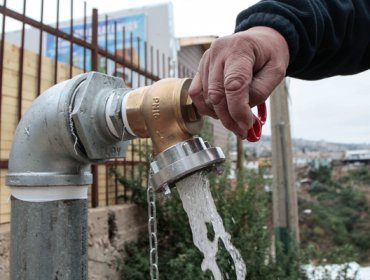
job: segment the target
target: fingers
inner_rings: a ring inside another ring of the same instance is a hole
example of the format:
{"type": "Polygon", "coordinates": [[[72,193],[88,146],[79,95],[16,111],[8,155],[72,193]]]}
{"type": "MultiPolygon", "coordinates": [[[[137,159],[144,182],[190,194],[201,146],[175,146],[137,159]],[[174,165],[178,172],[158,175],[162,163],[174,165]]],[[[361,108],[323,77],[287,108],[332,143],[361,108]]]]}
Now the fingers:
{"type": "MultiPolygon", "coordinates": [[[[201,70],[197,73],[201,73],[200,77],[201,79],[203,91],[202,93],[206,104],[207,104],[208,98],[208,79],[210,68],[209,69],[210,61],[209,50],[207,50],[202,57],[201,62],[200,60],[199,70],[201,70]]],[[[210,105],[209,103],[208,106],[210,105]]]]}
{"type": "Polygon", "coordinates": [[[251,54],[247,57],[240,57],[237,59],[231,55],[227,61],[225,61],[224,76],[225,96],[227,101],[227,108],[233,120],[242,131],[243,139],[247,137],[247,132],[253,125],[254,120],[250,105],[249,106],[250,90],[250,86],[253,76],[253,54],[251,54]]]}
{"type": "Polygon", "coordinates": [[[189,89],[189,94],[198,110],[199,113],[203,115],[207,115],[212,117],[218,119],[218,117],[211,105],[206,103],[206,97],[208,96],[208,64],[209,64],[207,55],[204,55],[202,59],[198,68],[198,71],[193,79],[189,89]],[[205,75],[207,78],[204,78],[205,75]]]}
{"type": "Polygon", "coordinates": [[[244,140],[247,136],[248,129],[252,127],[253,123],[253,115],[249,103],[249,88],[252,78],[253,60],[246,56],[242,57],[238,54],[236,55],[231,52],[223,52],[224,46],[220,43],[216,44],[213,48],[204,55],[198,68],[199,71],[194,78],[190,88],[189,93],[200,114],[204,114],[219,119],[226,128],[232,131],[238,136],[244,140]]]}
{"type": "Polygon", "coordinates": [[[189,89],[189,94],[193,101],[198,111],[201,115],[207,115],[212,117],[218,119],[218,118],[213,108],[209,107],[205,102],[203,91],[203,86],[200,78],[200,74],[198,73],[197,73],[194,78],[189,89]]]}
{"type": "Polygon", "coordinates": [[[199,113],[219,118],[225,127],[245,140],[248,130],[253,126],[254,118],[251,107],[261,104],[266,100],[273,90],[283,79],[289,63],[289,50],[285,39],[276,31],[267,27],[255,27],[248,30],[218,39],[212,43],[211,47],[204,55],[201,61],[196,75],[189,89],[189,93],[198,109],[199,113]]]}
{"type": "MultiPolygon", "coordinates": [[[[228,129],[232,131],[241,138],[245,138],[247,130],[246,130],[241,127],[239,127],[236,121],[231,114],[230,108],[229,107],[227,95],[225,94],[224,79],[224,69],[221,65],[225,63],[222,58],[218,57],[213,59],[212,67],[209,72],[208,79],[208,96],[205,98],[208,98],[208,103],[210,103],[223,125],[228,129]]],[[[240,94],[244,96],[244,93],[240,94]]]]}

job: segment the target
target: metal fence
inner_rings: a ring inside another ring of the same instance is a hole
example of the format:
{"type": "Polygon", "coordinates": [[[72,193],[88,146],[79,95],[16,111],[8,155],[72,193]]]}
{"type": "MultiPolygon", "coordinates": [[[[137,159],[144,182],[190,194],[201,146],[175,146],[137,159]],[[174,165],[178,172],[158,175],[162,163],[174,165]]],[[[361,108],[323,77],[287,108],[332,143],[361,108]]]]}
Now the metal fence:
{"type": "MultiPolygon", "coordinates": [[[[7,0],[3,0],[3,5],[0,5],[1,25],[0,60],[0,135],[0,151],[5,147],[5,142],[1,139],[8,137],[3,127],[7,125],[4,98],[6,94],[6,78],[3,70],[7,67],[6,49],[7,45],[6,35],[8,18],[21,24],[19,47],[17,61],[17,74],[12,76],[17,79],[15,103],[14,109],[18,122],[24,112],[26,105],[32,101],[25,98],[25,92],[31,88],[37,93],[35,97],[45,89],[43,82],[45,74],[52,75],[51,79],[53,84],[57,83],[66,78],[70,78],[77,73],[82,73],[89,70],[103,72],[123,78],[129,87],[138,87],[151,84],[159,79],[177,75],[181,77],[190,76],[194,74],[183,65],[174,65],[174,59],[166,55],[140,38],[127,33],[124,26],[119,30],[115,21],[114,26],[114,49],[108,49],[108,15],[103,16],[104,26],[99,25],[99,15],[97,9],[92,9],[91,15],[87,15],[86,1],[84,5],[84,12],[82,16],[83,32],[75,32],[74,25],[78,16],[74,14],[74,1],[70,0],[70,13],[69,30],[60,28],[59,16],[60,12],[60,1],[56,0],[55,22],[52,26],[44,23],[45,6],[42,0],[40,6],[40,19],[36,20],[26,15],[26,0],[23,0],[23,13],[18,12],[7,7],[7,0]],[[34,65],[35,75],[32,85],[27,84],[25,70],[27,63],[26,34],[32,30],[38,30],[38,53],[36,53],[37,61],[34,65]],[[44,33],[54,37],[55,45],[52,74],[49,66],[45,66],[47,60],[44,55],[44,33]],[[69,61],[65,62],[58,61],[60,44],[69,44],[69,61]],[[76,65],[73,55],[75,48],[83,48],[83,62],[76,65]],[[98,38],[103,30],[106,42],[102,43],[98,38]],[[60,73],[62,64],[68,73],[64,76],[60,73]],[[87,25],[91,25],[91,33],[87,34],[87,25]],[[123,50],[118,50],[117,44],[123,45],[123,50]],[[118,42],[117,38],[121,38],[123,42],[118,42]]],[[[132,142],[126,158],[109,161],[103,165],[92,165],[93,183],[91,188],[90,201],[92,207],[120,203],[120,197],[127,198],[127,191],[120,187],[117,176],[110,174],[110,169],[116,169],[127,178],[134,178],[138,164],[147,162],[141,151],[149,144],[148,140],[137,140],[132,142]]],[[[8,157],[2,155],[0,162],[1,176],[5,177],[8,164],[8,157]]],[[[4,190],[4,179],[0,187],[4,190]]]]}

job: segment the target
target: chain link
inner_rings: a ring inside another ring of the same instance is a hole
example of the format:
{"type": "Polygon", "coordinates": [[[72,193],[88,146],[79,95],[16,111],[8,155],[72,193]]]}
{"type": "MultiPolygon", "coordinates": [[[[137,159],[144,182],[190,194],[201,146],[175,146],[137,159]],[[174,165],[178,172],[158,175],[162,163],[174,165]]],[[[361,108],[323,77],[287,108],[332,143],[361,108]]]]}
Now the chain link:
{"type": "Polygon", "coordinates": [[[156,211],[155,196],[155,192],[153,187],[151,183],[151,172],[149,172],[148,183],[147,193],[148,213],[149,218],[148,219],[149,246],[150,248],[149,254],[150,268],[150,274],[151,280],[159,280],[158,256],[157,243],[157,222],[156,211]]]}

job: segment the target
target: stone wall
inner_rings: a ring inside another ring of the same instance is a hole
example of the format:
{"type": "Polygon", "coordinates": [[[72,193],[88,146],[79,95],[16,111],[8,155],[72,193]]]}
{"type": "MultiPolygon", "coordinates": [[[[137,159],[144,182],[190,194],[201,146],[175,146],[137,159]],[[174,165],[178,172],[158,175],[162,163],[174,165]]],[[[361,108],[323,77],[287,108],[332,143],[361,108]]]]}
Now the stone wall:
{"type": "Polygon", "coordinates": [[[4,279],[5,280],[9,279],[9,257],[10,237],[10,225],[8,224],[2,224],[4,225],[0,225],[0,279],[4,279]]]}
{"type": "MultiPolygon", "coordinates": [[[[88,261],[89,279],[94,280],[116,280],[120,279],[115,266],[115,261],[125,242],[137,239],[140,232],[147,230],[146,211],[133,204],[126,204],[124,205],[118,205],[93,209],[89,209],[88,218],[88,261]]],[[[9,254],[10,228],[9,224],[0,226],[0,280],[9,280],[9,254]]]]}
{"type": "Polygon", "coordinates": [[[89,274],[89,279],[94,280],[112,280],[119,279],[119,276],[116,271],[115,260],[123,246],[123,243],[137,239],[140,232],[147,230],[146,215],[147,215],[145,211],[135,205],[127,204],[93,209],[89,209],[88,226],[89,237],[88,242],[89,274]]]}

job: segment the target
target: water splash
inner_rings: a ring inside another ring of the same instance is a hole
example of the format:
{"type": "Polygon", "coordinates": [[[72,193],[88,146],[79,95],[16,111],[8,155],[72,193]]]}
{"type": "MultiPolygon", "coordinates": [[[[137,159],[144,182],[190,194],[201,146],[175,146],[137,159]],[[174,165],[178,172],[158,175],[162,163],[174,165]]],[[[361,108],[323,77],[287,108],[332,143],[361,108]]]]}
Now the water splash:
{"type": "Polygon", "coordinates": [[[216,262],[216,257],[218,250],[218,242],[220,238],[223,242],[225,247],[233,260],[237,278],[237,280],[245,280],[246,274],[246,266],[238,250],[233,245],[231,242],[231,236],[226,232],[221,218],[216,209],[209,187],[209,182],[205,175],[201,171],[188,177],[177,183],[177,188],[185,210],[188,215],[193,237],[193,241],[196,247],[203,253],[204,257],[201,265],[202,271],[210,270],[212,273],[215,280],[222,280],[222,274],[216,262]],[[215,238],[211,241],[208,237],[208,233],[207,224],[212,224],[215,238]]]}

